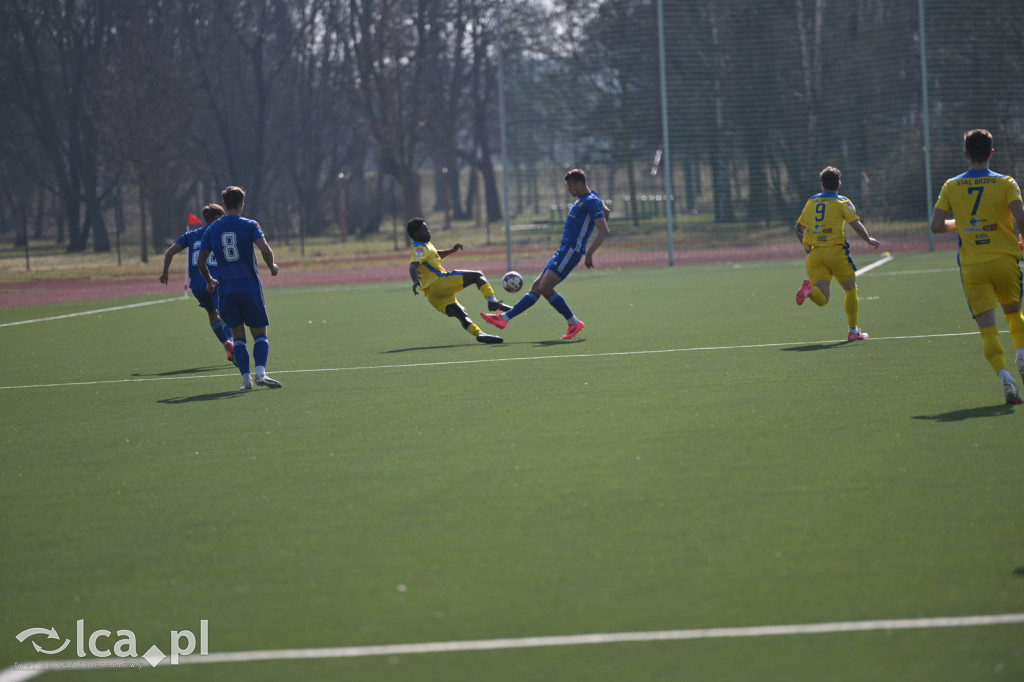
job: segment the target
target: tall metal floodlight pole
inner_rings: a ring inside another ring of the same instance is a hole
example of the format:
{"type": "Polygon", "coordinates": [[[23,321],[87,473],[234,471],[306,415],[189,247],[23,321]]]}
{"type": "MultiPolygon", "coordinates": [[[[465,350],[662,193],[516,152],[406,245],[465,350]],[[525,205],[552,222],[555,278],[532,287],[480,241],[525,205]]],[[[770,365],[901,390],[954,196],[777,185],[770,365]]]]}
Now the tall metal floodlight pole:
{"type": "Polygon", "coordinates": [[[498,71],[499,119],[503,185],[503,209],[505,221],[506,261],[506,271],[512,270],[510,224],[508,180],[509,167],[507,149],[507,134],[505,104],[505,94],[502,23],[501,18],[501,0],[495,0],[496,16],[498,71]]]}
{"type": "Polygon", "coordinates": [[[657,22],[659,53],[660,87],[663,144],[664,152],[664,177],[666,201],[667,233],[669,265],[674,265],[673,231],[673,208],[671,176],[672,172],[669,150],[669,127],[667,97],[667,84],[665,50],[663,0],[657,0],[657,22]]]}
{"type": "MultiPolygon", "coordinates": [[[[923,125],[926,191],[926,220],[930,218],[933,198],[932,189],[930,141],[930,124],[928,82],[926,56],[925,23],[924,0],[918,0],[919,18],[919,37],[921,69],[923,125]]],[[[929,250],[934,252],[934,235],[929,229],[929,250]]]]}

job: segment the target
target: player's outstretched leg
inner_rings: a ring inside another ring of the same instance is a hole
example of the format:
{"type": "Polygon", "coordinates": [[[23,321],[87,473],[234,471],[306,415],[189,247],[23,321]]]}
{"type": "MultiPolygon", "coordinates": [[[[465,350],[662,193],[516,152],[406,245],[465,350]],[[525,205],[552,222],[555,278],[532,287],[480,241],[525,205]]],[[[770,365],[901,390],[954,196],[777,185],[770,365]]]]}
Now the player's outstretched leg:
{"type": "Polygon", "coordinates": [[[502,338],[497,336],[486,334],[482,330],[470,317],[464,307],[457,303],[446,306],[445,312],[448,316],[456,318],[467,332],[474,336],[478,342],[488,344],[498,344],[503,342],[502,338]]]}

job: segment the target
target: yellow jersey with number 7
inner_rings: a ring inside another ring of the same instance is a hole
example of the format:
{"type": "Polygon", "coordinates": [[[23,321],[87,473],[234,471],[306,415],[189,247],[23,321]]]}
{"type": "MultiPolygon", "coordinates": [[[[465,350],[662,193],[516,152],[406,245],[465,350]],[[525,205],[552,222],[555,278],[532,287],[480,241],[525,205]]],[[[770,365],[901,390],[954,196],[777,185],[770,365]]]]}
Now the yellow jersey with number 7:
{"type": "Polygon", "coordinates": [[[1020,261],[1022,252],[1013,230],[1013,220],[1009,205],[1013,202],[1022,200],[1021,191],[1014,178],[996,173],[988,169],[973,169],[949,179],[942,186],[935,208],[951,213],[956,223],[956,228],[960,244],[958,258],[960,265],[985,263],[1002,255],[1011,255],[1020,261]]]}

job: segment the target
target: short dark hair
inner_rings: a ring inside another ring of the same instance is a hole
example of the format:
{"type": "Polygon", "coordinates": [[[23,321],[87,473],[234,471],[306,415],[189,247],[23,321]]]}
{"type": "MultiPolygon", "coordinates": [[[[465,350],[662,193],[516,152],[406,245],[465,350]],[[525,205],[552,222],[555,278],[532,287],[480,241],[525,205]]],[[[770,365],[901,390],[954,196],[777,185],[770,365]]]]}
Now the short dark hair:
{"type": "Polygon", "coordinates": [[[225,214],[223,207],[216,203],[212,203],[203,207],[201,212],[206,223],[209,224],[225,214]]]}
{"type": "Polygon", "coordinates": [[[576,168],[567,172],[564,177],[565,181],[567,182],[571,180],[583,182],[586,185],[586,177],[585,172],[581,169],[576,168]]]}
{"type": "Polygon", "coordinates": [[[234,210],[242,207],[245,197],[245,191],[241,188],[237,186],[230,186],[223,190],[222,195],[223,204],[226,210],[234,210]]]}
{"type": "Polygon", "coordinates": [[[414,238],[414,234],[422,228],[426,227],[427,225],[426,221],[420,217],[416,217],[407,222],[407,232],[410,238],[414,238]]]}
{"type": "Polygon", "coordinates": [[[820,172],[819,176],[822,188],[827,191],[837,191],[841,184],[842,172],[837,168],[828,165],[820,172]]]}
{"type": "Polygon", "coordinates": [[[993,147],[992,135],[989,131],[982,129],[975,129],[966,133],[964,137],[964,150],[972,162],[978,163],[982,163],[986,161],[990,158],[993,147]]]}

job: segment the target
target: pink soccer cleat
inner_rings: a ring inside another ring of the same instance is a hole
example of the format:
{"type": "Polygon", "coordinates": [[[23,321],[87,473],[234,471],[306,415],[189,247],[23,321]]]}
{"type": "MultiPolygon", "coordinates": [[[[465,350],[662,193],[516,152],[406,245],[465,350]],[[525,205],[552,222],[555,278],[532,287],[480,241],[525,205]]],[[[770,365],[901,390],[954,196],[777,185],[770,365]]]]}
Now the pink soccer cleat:
{"type": "Polygon", "coordinates": [[[580,321],[576,323],[569,325],[566,334],[561,337],[562,340],[569,340],[575,337],[585,327],[584,322],[580,321]]]}
{"type": "Polygon", "coordinates": [[[796,301],[797,305],[802,305],[813,288],[811,282],[808,280],[804,280],[796,295],[796,301]]]}
{"type": "Polygon", "coordinates": [[[500,329],[504,329],[508,324],[507,320],[503,319],[499,314],[485,313],[481,313],[481,315],[484,320],[500,329]]]}
{"type": "Polygon", "coordinates": [[[227,354],[227,361],[233,364],[236,364],[234,358],[234,351],[233,353],[234,345],[232,339],[229,339],[224,342],[224,347],[227,354]]]}
{"type": "Polygon", "coordinates": [[[854,331],[848,331],[848,341],[865,340],[869,339],[869,335],[858,328],[854,331]]]}

